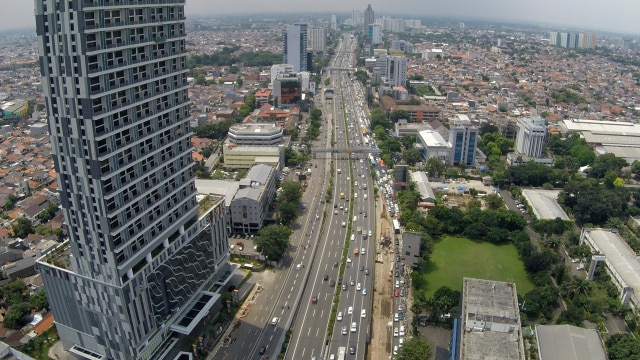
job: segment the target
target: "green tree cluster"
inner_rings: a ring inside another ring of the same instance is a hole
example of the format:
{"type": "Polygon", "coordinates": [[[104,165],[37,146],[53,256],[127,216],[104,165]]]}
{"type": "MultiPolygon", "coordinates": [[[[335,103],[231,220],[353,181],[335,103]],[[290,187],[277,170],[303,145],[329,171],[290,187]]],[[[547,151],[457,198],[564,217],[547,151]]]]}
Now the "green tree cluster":
{"type": "Polygon", "coordinates": [[[431,346],[425,339],[420,336],[414,336],[407,340],[404,344],[398,351],[398,355],[394,355],[394,359],[399,360],[409,360],[426,359],[430,359],[432,355],[432,350],[431,346]]]}
{"type": "Polygon", "coordinates": [[[302,194],[302,189],[300,183],[295,181],[286,181],[281,184],[281,191],[278,200],[277,212],[279,216],[280,221],[283,225],[288,226],[295,222],[298,216],[298,208],[300,205],[300,201],[302,194]]]}
{"type": "Polygon", "coordinates": [[[230,47],[225,47],[219,52],[210,54],[190,56],[187,60],[187,66],[191,69],[203,66],[231,66],[235,64],[242,64],[248,67],[267,66],[282,63],[282,54],[274,53],[267,51],[244,52],[237,55],[233,55],[241,48],[237,46],[232,46],[230,47]]]}
{"type": "Polygon", "coordinates": [[[33,233],[34,231],[32,223],[29,219],[23,217],[19,217],[12,225],[12,228],[14,236],[21,238],[25,238],[29,234],[33,233]]]}
{"type": "Polygon", "coordinates": [[[47,222],[55,216],[58,210],[58,205],[54,203],[50,202],[47,207],[41,212],[37,215],[37,217],[42,223],[46,223],[47,222]]]}
{"type": "Polygon", "coordinates": [[[630,191],[623,187],[618,187],[610,188],[594,179],[580,179],[576,178],[565,185],[563,191],[559,194],[558,201],[568,212],[572,214],[578,224],[603,224],[611,217],[617,217],[625,215],[627,210],[630,197],[630,191]]]}
{"type": "Polygon", "coordinates": [[[273,225],[269,225],[261,229],[260,230],[254,240],[258,251],[262,254],[269,260],[278,262],[283,258],[289,246],[290,246],[289,237],[292,231],[288,226],[275,224],[273,225]]]}
{"type": "Polygon", "coordinates": [[[3,325],[13,329],[19,329],[26,324],[26,316],[30,314],[32,309],[38,310],[47,309],[49,305],[43,289],[29,297],[29,291],[25,284],[21,281],[14,281],[6,284],[0,288],[0,302],[2,306],[8,308],[7,312],[4,317],[3,325]]]}

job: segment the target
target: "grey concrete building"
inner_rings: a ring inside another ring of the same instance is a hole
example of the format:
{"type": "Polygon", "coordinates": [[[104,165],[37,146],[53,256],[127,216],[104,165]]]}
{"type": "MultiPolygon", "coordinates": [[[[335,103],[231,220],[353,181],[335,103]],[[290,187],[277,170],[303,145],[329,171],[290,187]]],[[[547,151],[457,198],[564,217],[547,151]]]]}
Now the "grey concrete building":
{"type": "Polygon", "coordinates": [[[464,278],[462,294],[461,323],[457,333],[459,337],[456,359],[465,360],[495,359],[512,360],[525,360],[524,345],[522,336],[516,287],[515,283],[511,283],[480,279],[464,278]]]}
{"type": "Polygon", "coordinates": [[[418,266],[420,255],[420,250],[421,234],[413,232],[404,232],[402,235],[402,256],[406,264],[414,268],[418,266]]]}
{"type": "Polygon", "coordinates": [[[73,354],[88,359],[163,359],[170,353],[180,334],[188,336],[220,296],[212,289],[225,278],[229,265],[222,199],[210,200],[206,208],[196,202],[190,125],[186,58],[184,0],[71,1],[35,0],[36,28],[52,150],[62,206],[70,240],[37,261],[63,346],[73,354]]]}
{"type": "Polygon", "coordinates": [[[231,203],[230,209],[232,229],[236,232],[242,234],[255,233],[261,228],[270,211],[270,207],[275,195],[275,182],[277,169],[268,165],[263,164],[259,164],[252,167],[245,178],[240,181],[239,189],[231,203]]]}

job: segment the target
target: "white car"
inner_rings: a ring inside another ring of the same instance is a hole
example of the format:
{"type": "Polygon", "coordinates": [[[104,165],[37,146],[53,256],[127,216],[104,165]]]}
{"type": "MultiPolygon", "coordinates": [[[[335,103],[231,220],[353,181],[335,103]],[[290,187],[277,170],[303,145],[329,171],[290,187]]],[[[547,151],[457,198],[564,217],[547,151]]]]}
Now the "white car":
{"type": "Polygon", "coordinates": [[[364,287],[362,291],[363,295],[366,295],[367,293],[367,289],[365,288],[364,287]]]}
{"type": "Polygon", "coordinates": [[[361,283],[358,283],[356,287],[356,290],[359,291],[362,289],[361,283]]]}
{"type": "Polygon", "coordinates": [[[362,309],[361,312],[361,317],[364,318],[366,317],[366,309],[362,309]]]}
{"type": "Polygon", "coordinates": [[[370,236],[372,236],[372,232],[370,229],[368,232],[368,236],[372,237],[370,236]]]}
{"type": "Polygon", "coordinates": [[[360,253],[361,251],[362,256],[363,255],[367,252],[366,251],[364,247],[362,247],[360,253]]]}
{"type": "Polygon", "coordinates": [[[405,336],[405,328],[403,324],[401,327],[400,325],[399,336],[401,337],[405,336]]]}
{"type": "Polygon", "coordinates": [[[342,321],[343,317],[343,313],[341,312],[340,311],[337,315],[336,320],[338,321],[342,321]]]}
{"type": "Polygon", "coordinates": [[[399,288],[400,286],[400,284],[398,280],[396,280],[395,283],[395,288],[399,288]]]}
{"type": "Polygon", "coordinates": [[[350,257],[347,258],[347,263],[351,263],[352,261],[350,257]]]}
{"type": "Polygon", "coordinates": [[[351,332],[354,333],[357,331],[357,324],[356,322],[352,322],[351,327],[351,332]]]}
{"type": "Polygon", "coordinates": [[[348,334],[348,330],[347,326],[343,326],[342,329],[342,335],[346,335],[348,334]]]}
{"type": "Polygon", "coordinates": [[[346,222],[344,221],[342,221],[341,225],[342,227],[346,227],[346,222]]]}
{"type": "Polygon", "coordinates": [[[396,337],[398,337],[398,328],[396,328],[398,327],[394,328],[393,336],[396,337]]]}
{"type": "Polygon", "coordinates": [[[396,355],[398,354],[398,347],[396,344],[393,348],[393,354],[396,355]]]}
{"type": "Polygon", "coordinates": [[[396,313],[394,313],[394,322],[398,322],[399,320],[399,315],[396,311],[396,313]]]}
{"type": "Polygon", "coordinates": [[[400,338],[399,340],[398,347],[400,348],[402,347],[404,342],[404,338],[400,338]]]}
{"type": "Polygon", "coordinates": [[[349,307],[348,308],[347,313],[348,315],[352,315],[353,313],[353,307],[351,306],[349,307]]]}

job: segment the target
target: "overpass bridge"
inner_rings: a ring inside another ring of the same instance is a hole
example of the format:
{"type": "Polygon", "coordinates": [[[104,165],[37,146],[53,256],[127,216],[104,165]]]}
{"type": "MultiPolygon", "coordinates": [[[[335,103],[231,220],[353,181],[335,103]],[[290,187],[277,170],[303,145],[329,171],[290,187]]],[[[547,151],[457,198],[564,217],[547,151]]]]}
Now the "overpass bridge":
{"type": "Polygon", "coordinates": [[[342,147],[337,148],[319,148],[311,149],[311,152],[314,157],[319,153],[345,154],[379,154],[382,152],[380,149],[367,147],[348,147],[350,148],[342,147]]]}

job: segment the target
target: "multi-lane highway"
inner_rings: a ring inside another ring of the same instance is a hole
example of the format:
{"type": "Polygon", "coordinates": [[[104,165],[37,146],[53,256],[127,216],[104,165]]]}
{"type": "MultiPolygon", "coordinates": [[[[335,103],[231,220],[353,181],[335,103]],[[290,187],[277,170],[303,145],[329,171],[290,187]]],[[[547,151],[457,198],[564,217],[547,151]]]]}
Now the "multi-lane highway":
{"type": "MultiPolygon", "coordinates": [[[[304,295],[293,326],[293,334],[287,355],[287,359],[328,359],[331,354],[337,355],[339,348],[343,347],[356,358],[364,358],[366,343],[370,336],[373,272],[375,252],[375,239],[370,239],[375,232],[375,205],[368,153],[345,153],[333,155],[332,177],[333,181],[332,201],[328,204],[323,232],[317,244],[318,248],[304,295]],[[337,316],[333,324],[329,324],[335,300],[337,304],[337,316]]],[[[360,147],[369,142],[360,127],[368,128],[368,121],[362,106],[363,99],[362,88],[350,79],[346,70],[330,70],[328,75],[334,90],[334,99],[323,103],[323,112],[332,120],[333,142],[328,142],[327,147],[340,148],[360,147]]],[[[331,66],[336,69],[349,69],[354,62],[352,54],[356,44],[353,38],[344,36],[331,66]]]]}
{"type": "MultiPolygon", "coordinates": [[[[375,249],[375,204],[370,155],[366,153],[319,154],[312,162],[312,174],[307,191],[303,194],[303,201],[308,206],[291,236],[292,250],[279,268],[264,274],[266,278],[264,289],[247,302],[248,313],[241,321],[241,325],[230,334],[235,341],[227,347],[217,347],[210,356],[223,359],[274,358],[279,354],[288,328],[292,330],[288,348],[285,353],[287,359],[329,359],[331,354],[338,354],[338,348],[345,348],[352,358],[365,359],[366,342],[370,339],[375,249]],[[334,300],[341,319],[330,323],[334,300]],[[325,196],[331,184],[331,201],[325,202],[325,196]]],[[[331,148],[348,148],[370,146],[373,141],[360,129],[369,129],[369,124],[364,105],[363,89],[359,83],[349,78],[349,70],[355,62],[352,53],[357,44],[355,39],[346,34],[341,40],[327,75],[335,92],[334,100],[316,101],[327,121],[322,128],[321,137],[313,146],[331,148]]]]}

